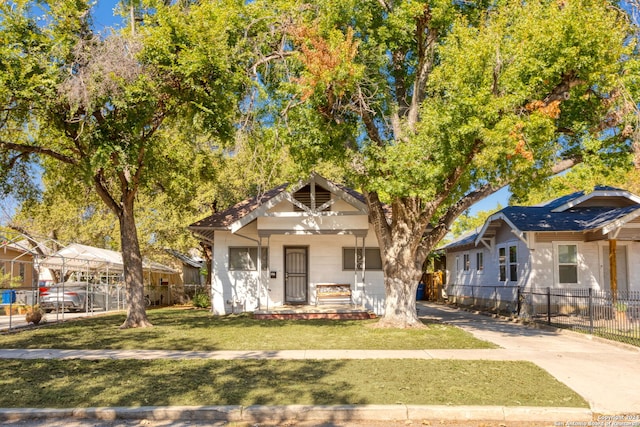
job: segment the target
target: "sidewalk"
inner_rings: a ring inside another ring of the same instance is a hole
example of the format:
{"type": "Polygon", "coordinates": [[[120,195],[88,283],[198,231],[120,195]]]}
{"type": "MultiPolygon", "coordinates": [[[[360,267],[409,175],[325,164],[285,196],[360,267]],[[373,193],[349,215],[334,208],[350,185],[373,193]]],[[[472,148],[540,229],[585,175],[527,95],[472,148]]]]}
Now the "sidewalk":
{"type": "Polygon", "coordinates": [[[621,414],[640,413],[640,349],[635,347],[608,341],[586,335],[553,328],[528,327],[520,324],[468,312],[445,306],[425,303],[419,305],[422,317],[435,319],[464,329],[476,337],[499,345],[503,350],[498,350],[502,354],[509,353],[505,360],[525,360],[535,363],[582,396],[587,401],[594,412],[604,414],[621,414]]]}
{"type": "MultiPolygon", "coordinates": [[[[301,420],[320,419],[331,413],[331,419],[346,420],[415,420],[425,419],[565,422],[598,420],[597,414],[627,416],[640,413],[640,349],[608,342],[575,333],[530,327],[449,307],[418,301],[420,316],[460,327],[476,337],[499,345],[501,349],[447,350],[328,350],[234,351],[194,352],[151,350],[46,350],[0,349],[0,358],[49,359],[53,358],[66,359],[80,358],[87,359],[273,359],[369,359],[390,358],[482,360],[525,360],[535,363],[585,398],[590,406],[590,410],[571,408],[448,407],[434,406],[377,405],[373,406],[343,405],[332,407],[302,406],[273,408],[267,407],[147,408],[89,408],[81,410],[64,410],[10,409],[0,410],[0,420],[17,419],[28,417],[70,417],[119,418],[176,419],[187,416],[191,419],[221,419],[252,422],[269,412],[301,420]]],[[[640,426],[640,418],[631,418],[618,421],[634,421],[626,425],[640,426]]]]}

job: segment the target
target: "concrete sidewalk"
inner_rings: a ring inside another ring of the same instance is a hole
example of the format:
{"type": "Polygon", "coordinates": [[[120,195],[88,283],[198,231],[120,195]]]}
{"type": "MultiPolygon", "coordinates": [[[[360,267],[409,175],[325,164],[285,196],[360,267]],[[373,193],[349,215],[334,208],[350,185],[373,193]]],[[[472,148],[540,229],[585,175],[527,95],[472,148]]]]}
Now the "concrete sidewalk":
{"type": "Polygon", "coordinates": [[[393,358],[481,360],[525,360],[535,363],[585,398],[590,405],[590,410],[569,408],[455,407],[394,405],[365,405],[267,407],[145,408],[93,408],[69,410],[11,409],[0,410],[0,420],[67,416],[105,419],[124,418],[169,419],[219,419],[255,422],[269,413],[279,417],[287,417],[299,420],[327,419],[346,420],[414,420],[425,419],[564,422],[569,421],[585,422],[603,420],[598,414],[623,416],[616,420],[640,427],[640,418],[632,415],[640,413],[640,349],[590,338],[584,335],[551,329],[530,327],[445,306],[420,302],[418,304],[421,317],[457,326],[479,338],[500,345],[500,349],[450,350],[296,350],[272,351],[220,351],[108,350],[46,350],[0,349],[0,358],[51,359],[229,359],[369,359],[393,358]]]}
{"type": "MultiPolygon", "coordinates": [[[[525,360],[535,363],[582,396],[588,402],[595,413],[618,414],[640,413],[640,348],[603,340],[586,335],[558,329],[529,326],[472,313],[446,306],[429,304],[420,304],[421,316],[460,327],[480,339],[494,343],[505,349],[499,352],[510,355],[504,360],[525,360]]],[[[635,419],[639,424],[640,419],[635,419]]]]}

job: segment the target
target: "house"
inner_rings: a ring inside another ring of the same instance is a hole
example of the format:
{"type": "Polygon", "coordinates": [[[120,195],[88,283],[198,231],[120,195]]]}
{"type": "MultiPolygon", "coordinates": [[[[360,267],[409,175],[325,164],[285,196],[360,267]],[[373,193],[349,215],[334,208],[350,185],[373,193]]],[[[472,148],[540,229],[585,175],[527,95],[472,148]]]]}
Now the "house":
{"type": "Polygon", "coordinates": [[[204,281],[204,277],[202,273],[202,269],[204,265],[204,260],[200,258],[187,255],[172,249],[165,249],[166,252],[179,260],[182,265],[182,281],[185,285],[198,286],[198,287],[202,285],[204,281]]]}
{"type": "Polygon", "coordinates": [[[576,192],[537,206],[510,206],[490,216],[482,227],[444,246],[446,253],[448,285],[501,286],[518,286],[522,288],[590,289],[602,291],[624,292],[640,290],[640,197],[621,189],[599,186],[589,193],[576,192]]]}
{"type": "Polygon", "coordinates": [[[313,305],[325,302],[325,297],[338,296],[344,297],[340,301],[364,307],[378,314],[382,313],[385,293],[379,245],[375,233],[368,220],[368,212],[363,196],[358,192],[328,180],[317,174],[312,174],[309,180],[290,186],[282,185],[190,225],[189,229],[200,239],[212,246],[212,311],[217,314],[245,311],[267,310],[275,306],[294,305],[313,305]]]}
{"type": "Polygon", "coordinates": [[[38,255],[32,248],[28,241],[24,239],[2,239],[0,242],[0,288],[31,289],[36,283],[37,274],[34,269],[34,258],[38,255]]]}

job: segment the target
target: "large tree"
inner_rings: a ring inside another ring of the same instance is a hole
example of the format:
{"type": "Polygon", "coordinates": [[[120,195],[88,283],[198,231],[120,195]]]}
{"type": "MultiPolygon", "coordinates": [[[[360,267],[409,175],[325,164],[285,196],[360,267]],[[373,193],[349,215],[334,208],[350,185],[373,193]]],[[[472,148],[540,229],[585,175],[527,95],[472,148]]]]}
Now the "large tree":
{"type": "Polygon", "coordinates": [[[234,133],[232,123],[236,110],[236,95],[244,82],[236,71],[243,58],[231,49],[242,32],[236,19],[236,2],[222,1],[191,8],[188,1],[169,6],[162,2],[129,2],[143,8],[134,17],[138,24],[107,34],[93,34],[90,1],[57,0],[5,2],[0,3],[0,102],[2,106],[0,121],[0,182],[13,186],[26,181],[28,165],[38,159],[44,168],[56,168],[54,175],[66,177],[69,186],[78,185],[78,192],[90,186],[117,219],[124,265],[124,278],[129,306],[123,327],[141,327],[150,325],[144,309],[143,270],[134,206],[141,194],[155,194],[164,182],[178,186],[182,170],[176,166],[189,167],[184,160],[185,150],[206,150],[234,133]],[[209,137],[203,147],[190,140],[172,138],[166,128],[180,129],[185,124],[209,137]]]}
{"type": "Polygon", "coordinates": [[[476,202],[509,184],[513,193],[520,196],[554,174],[594,158],[630,165],[634,139],[638,134],[634,92],[638,83],[636,42],[629,16],[613,2],[596,0],[471,1],[325,0],[292,3],[284,0],[273,7],[288,16],[264,27],[274,36],[256,67],[256,80],[266,88],[281,124],[292,144],[292,153],[310,168],[318,160],[334,159],[345,167],[351,180],[362,188],[381,249],[386,293],[385,313],[380,326],[420,327],[415,308],[416,289],[425,257],[447,233],[455,219],[476,202]]]}

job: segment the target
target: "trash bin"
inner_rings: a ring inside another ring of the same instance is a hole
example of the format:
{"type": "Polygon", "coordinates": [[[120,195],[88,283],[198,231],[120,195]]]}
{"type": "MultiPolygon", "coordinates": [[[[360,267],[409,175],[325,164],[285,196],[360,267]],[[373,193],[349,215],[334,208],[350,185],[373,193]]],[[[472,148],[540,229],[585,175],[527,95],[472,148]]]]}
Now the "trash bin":
{"type": "Polygon", "coordinates": [[[15,303],[16,299],[16,294],[15,290],[6,290],[2,291],[2,304],[11,304],[15,303]]]}
{"type": "Polygon", "coordinates": [[[423,283],[419,283],[417,290],[416,296],[416,300],[422,300],[424,299],[425,291],[425,284],[423,283]]]}

